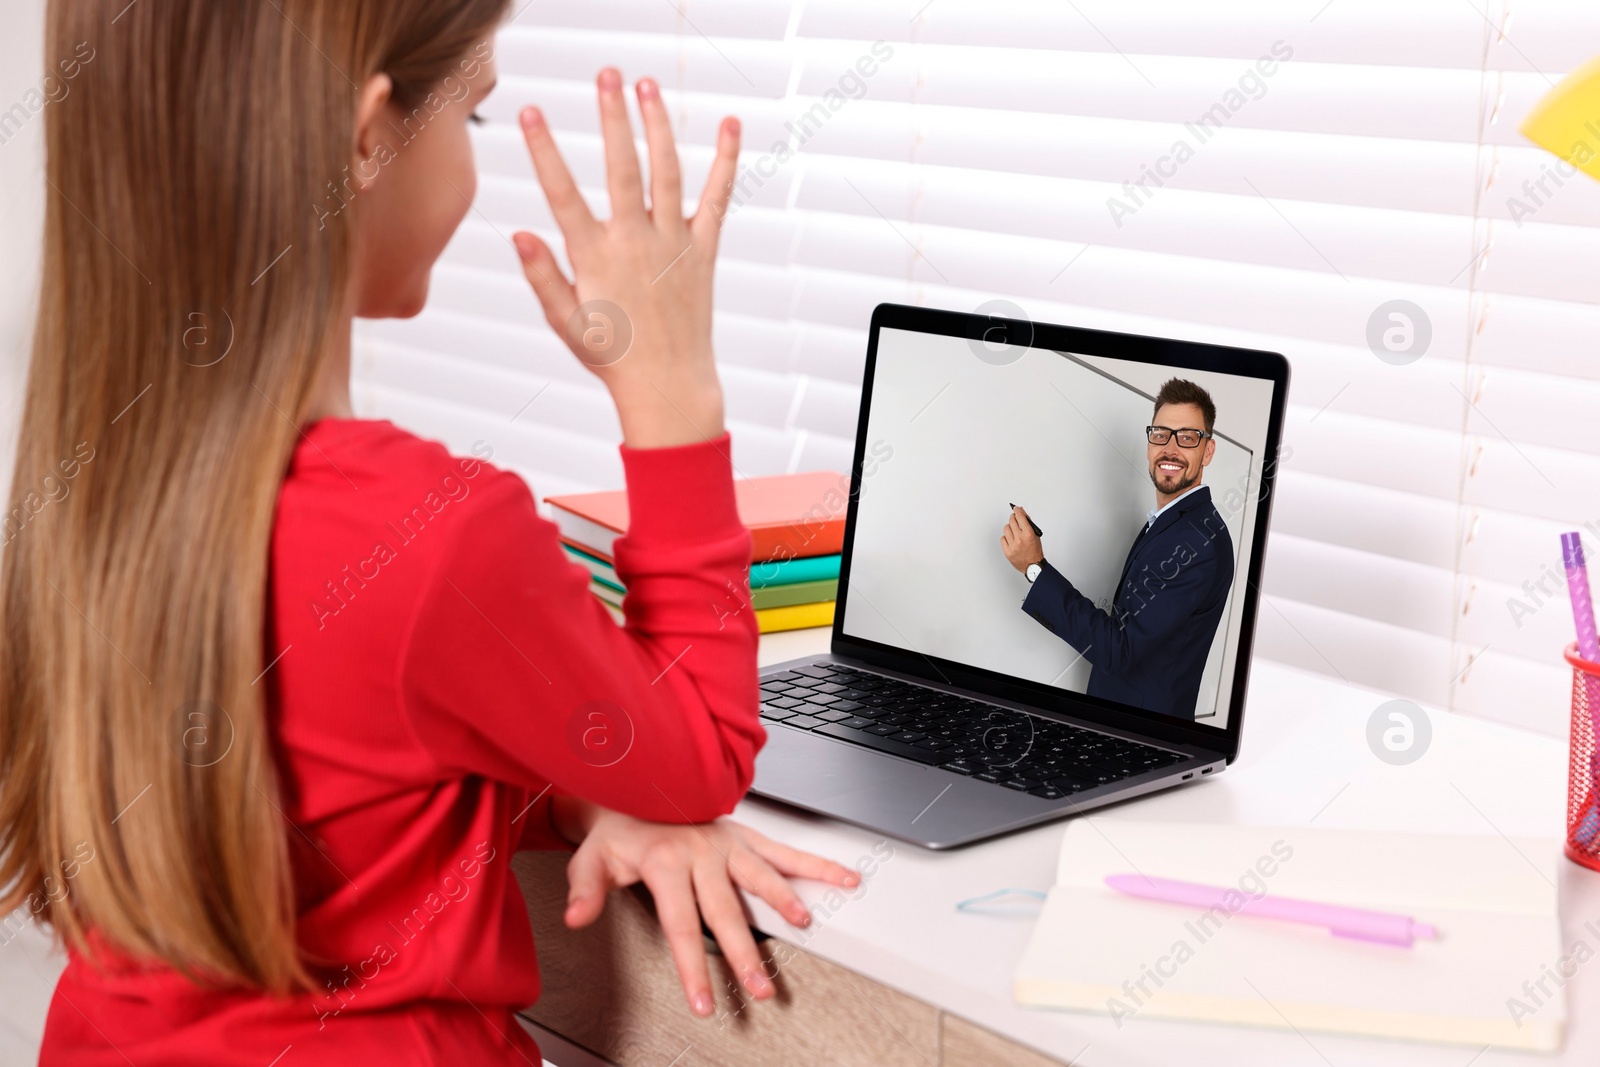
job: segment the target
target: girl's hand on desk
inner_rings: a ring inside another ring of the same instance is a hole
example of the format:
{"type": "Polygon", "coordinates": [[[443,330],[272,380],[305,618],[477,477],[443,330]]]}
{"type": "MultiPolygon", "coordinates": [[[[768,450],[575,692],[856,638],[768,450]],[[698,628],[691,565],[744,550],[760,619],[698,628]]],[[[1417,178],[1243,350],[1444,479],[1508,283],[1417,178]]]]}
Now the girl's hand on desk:
{"type": "Polygon", "coordinates": [[[574,802],[559,797],[555,824],[565,837],[582,840],[568,867],[569,895],[564,920],[571,929],[588,925],[602,913],[609,891],[641,882],[650,890],[692,1011],[708,1017],[714,1009],[700,919],[702,915],[722,951],[753,999],[769,999],[777,990],[762,969],[762,961],[735,887],[757,895],[797,928],[811,925],[811,916],[792,888],[787,878],[811,878],[849,889],[859,883],[859,874],[837,863],[775,842],[752,829],[726,819],[700,825],[671,825],[648,822],[579,802],[587,811],[559,810],[574,802]]]}

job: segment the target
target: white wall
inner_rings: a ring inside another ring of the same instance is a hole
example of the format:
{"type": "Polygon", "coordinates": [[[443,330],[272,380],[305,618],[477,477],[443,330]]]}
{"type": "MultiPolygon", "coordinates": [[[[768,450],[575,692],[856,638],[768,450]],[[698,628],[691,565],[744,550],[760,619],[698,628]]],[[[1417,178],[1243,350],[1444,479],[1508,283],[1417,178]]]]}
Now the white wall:
{"type": "MultiPolygon", "coordinates": [[[[37,265],[43,207],[42,148],[42,115],[36,115],[0,147],[0,491],[8,490],[37,289],[37,265]]],[[[38,88],[43,76],[42,41],[44,4],[39,0],[0,0],[0,24],[7,28],[0,36],[0,112],[11,108],[31,88],[38,88]]]]}
{"type": "MultiPolygon", "coordinates": [[[[43,209],[42,124],[37,114],[0,147],[0,500],[8,493],[36,297],[38,252],[43,209]]],[[[35,1063],[49,999],[65,961],[40,929],[29,925],[6,948],[0,970],[0,1064],[35,1063]]],[[[8,110],[42,80],[43,0],[0,0],[0,77],[0,111],[8,110]]],[[[0,916],[0,920],[15,924],[12,917],[0,916]]]]}

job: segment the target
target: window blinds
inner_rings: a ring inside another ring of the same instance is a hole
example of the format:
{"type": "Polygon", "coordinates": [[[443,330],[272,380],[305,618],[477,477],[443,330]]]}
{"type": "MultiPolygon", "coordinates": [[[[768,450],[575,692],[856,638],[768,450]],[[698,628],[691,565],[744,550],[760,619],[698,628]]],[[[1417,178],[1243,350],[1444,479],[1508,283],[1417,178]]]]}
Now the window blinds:
{"type": "Polygon", "coordinates": [[[603,64],[659,79],[675,121],[691,208],[704,180],[717,121],[728,113],[744,120],[744,152],[718,270],[716,341],[739,475],[849,468],[870,309],[883,300],[967,310],[1005,299],[1035,319],[1271,349],[1290,358],[1294,379],[1258,629],[1257,654],[1426,704],[1563,734],[1568,680],[1559,652],[1572,637],[1556,534],[1585,525],[1600,556],[1600,371],[1594,254],[1600,247],[1600,185],[1569,171],[1517,134],[1519,119],[1561,76],[1600,49],[1600,10],[1576,0],[1225,0],[1200,6],[1184,0],[530,0],[497,40],[501,82],[475,135],[482,182],[474,208],[437,269],[429,309],[412,321],[363,323],[357,333],[357,408],[464,449],[481,440],[544,495],[620,486],[619,429],[606,393],[545,326],[507,238],[527,227],[561,247],[514,122],[522,103],[540,104],[596,213],[608,213],[592,78],[603,64]]]}

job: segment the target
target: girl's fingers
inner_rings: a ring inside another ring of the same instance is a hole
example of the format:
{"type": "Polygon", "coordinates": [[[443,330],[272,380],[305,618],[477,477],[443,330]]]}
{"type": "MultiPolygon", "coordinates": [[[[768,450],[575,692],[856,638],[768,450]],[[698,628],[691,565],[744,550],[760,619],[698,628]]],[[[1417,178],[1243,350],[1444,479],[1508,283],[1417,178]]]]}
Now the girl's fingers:
{"type": "Polygon", "coordinates": [[[645,215],[645,209],[640,165],[634,145],[632,128],[622,91],[621,75],[615,68],[607,67],[601,71],[597,79],[600,117],[613,219],[645,215]]]}
{"type": "Polygon", "coordinates": [[[570,246],[576,241],[585,240],[598,225],[558,150],[548,125],[540,111],[533,107],[524,107],[520,114],[520,124],[542,190],[550,206],[554,218],[570,246]]]}
{"type": "Polygon", "coordinates": [[[714,244],[732,196],[740,143],[740,124],[738,119],[730,117],[724,120],[719,130],[717,149],[697,211],[690,224],[696,241],[714,244]]]}
{"type": "Polygon", "coordinates": [[[744,986],[753,998],[764,999],[774,994],[775,988],[762,969],[762,961],[740,902],[729,880],[728,864],[720,855],[712,854],[702,858],[694,867],[693,878],[700,911],[723,953],[744,986]]]}
{"type": "Polygon", "coordinates": [[[608,892],[615,887],[607,869],[604,857],[598,849],[587,849],[580,846],[569,862],[567,872],[569,886],[568,901],[563,920],[569,928],[578,929],[594,921],[603,912],[608,892]]]}
{"type": "Polygon", "coordinates": [[[779,843],[758,835],[757,839],[748,845],[783,875],[818,880],[845,887],[853,887],[859,884],[861,878],[857,872],[834,861],[779,843]]]}
{"type": "Polygon", "coordinates": [[[667,940],[692,1011],[698,1016],[708,1017],[715,1007],[711,994],[705,950],[693,886],[689,869],[674,864],[646,871],[644,881],[652,894],[660,923],[667,940]]]}
{"type": "Polygon", "coordinates": [[[636,89],[648,145],[651,175],[651,215],[658,228],[676,235],[682,231],[682,192],[681,173],[670,121],[658,85],[653,79],[645,78],[637,83],[636,89]]]}
{"type": "Polygon", "coordinates": [[[796,927],[805,927],[811,924],[811,915],[786,878],[769,864],[761,855],[747,848],[731,852],[728,864],[731,877],[739,887],[757,896],[785,917],[790,924],[796,927]]]}
{"type": "Polygon", "coordinates": [[[577,294],[573,285],[567,280],[548,245],[534,234],[526,231],[518,231],[512,235],[512,241],[519,255],[523,271],[541,305],[546,320],[559,335],[565,337],[568,323],[578,304],[577,294]]]}

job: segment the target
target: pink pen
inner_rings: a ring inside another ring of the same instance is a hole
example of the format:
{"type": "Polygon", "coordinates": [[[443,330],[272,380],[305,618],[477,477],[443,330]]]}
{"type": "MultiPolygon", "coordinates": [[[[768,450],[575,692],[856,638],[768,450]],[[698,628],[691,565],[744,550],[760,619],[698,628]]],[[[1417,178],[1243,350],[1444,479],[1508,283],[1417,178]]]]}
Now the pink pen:
{"type": "Polygon", "coordinates": [[[1118,874],[1105,877],[1106,885],[1126,895],[1207,909],[1219,908],[1230,914],[1243,912],[1254,916],[1325,927],[1335,936],[1410,947],[1415,939],[1432,939],[1438,936],[1435,926],[1415,921],[1406,915],[1271,896],[1254,898],[1237,889],[1133,874],[1118,874]]]}

